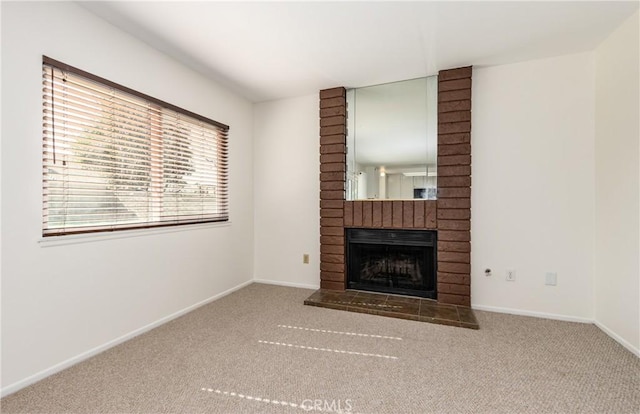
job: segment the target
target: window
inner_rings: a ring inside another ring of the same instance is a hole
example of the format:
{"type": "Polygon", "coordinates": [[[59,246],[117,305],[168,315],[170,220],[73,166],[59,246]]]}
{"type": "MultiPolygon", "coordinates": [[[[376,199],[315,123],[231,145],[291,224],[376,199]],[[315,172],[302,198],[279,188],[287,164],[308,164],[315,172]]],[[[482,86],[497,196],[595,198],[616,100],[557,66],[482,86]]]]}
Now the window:
{"type": "Polygon", "coordinates": [[[47,236],[221,221],[228,221],[227,126],[134,91],[49,58],[43,57],[43,235],[47,236]]]}

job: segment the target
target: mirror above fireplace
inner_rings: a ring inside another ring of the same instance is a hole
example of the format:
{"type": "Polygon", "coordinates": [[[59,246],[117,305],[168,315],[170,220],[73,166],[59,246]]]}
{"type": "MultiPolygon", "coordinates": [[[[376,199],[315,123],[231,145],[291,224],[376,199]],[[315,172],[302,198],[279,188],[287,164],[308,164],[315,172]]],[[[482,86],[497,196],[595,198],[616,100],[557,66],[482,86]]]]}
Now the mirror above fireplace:
{"type": "Polygon", "coordinates": [[[347,90],[347,200],[380,200],[435,199],[437,184],[437,76],[423,78],[347,90]]]}

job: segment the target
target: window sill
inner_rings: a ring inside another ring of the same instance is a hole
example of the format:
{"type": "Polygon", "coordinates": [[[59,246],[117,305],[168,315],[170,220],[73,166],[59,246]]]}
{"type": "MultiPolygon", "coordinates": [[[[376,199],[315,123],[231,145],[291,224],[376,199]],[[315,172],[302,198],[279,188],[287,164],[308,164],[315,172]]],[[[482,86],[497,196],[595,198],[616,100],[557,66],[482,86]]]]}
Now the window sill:
{"type": "Polygon", "coordinates": [[[51,247],[63,245],[79,244],[109,240],[126,238],[150,236],[158,234],[201,230],[206,229],[228,227],[233,224],[229,221],[225,222],[220,222],[196,224],[172,226],[153,228],[125,230],[109,232],[102,232],[72,235],[68,235],[44,237],[39,237],[38,242],[41,247],[51,247]]]}

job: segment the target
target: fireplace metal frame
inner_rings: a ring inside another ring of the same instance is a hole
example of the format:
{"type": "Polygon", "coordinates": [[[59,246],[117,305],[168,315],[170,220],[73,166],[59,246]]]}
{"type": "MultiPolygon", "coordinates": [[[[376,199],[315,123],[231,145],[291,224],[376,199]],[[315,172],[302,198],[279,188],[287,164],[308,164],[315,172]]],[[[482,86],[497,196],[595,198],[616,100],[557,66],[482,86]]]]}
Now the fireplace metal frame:
{"type": "Polygon", "coordinates": [[[345,243],[347,287],[350,289],[365,290],[379,292],[399,294],[403,294],[428,298],[437,299],[437,231],[431,230],[382,229],[360,228],[345,228],[345,243]],[[426,290],[408,289],[388,287],[371,287],[352,280],[352,275],[354,271],[353,266],[355,265],[351,259],[351,247],[357,244],[365,244],[385,246],[409,246],[431,248],[430,252],[425,252],[433,266],[425,270],[424,278],[432,278],[432,282],[433,290],[426,290]]]}

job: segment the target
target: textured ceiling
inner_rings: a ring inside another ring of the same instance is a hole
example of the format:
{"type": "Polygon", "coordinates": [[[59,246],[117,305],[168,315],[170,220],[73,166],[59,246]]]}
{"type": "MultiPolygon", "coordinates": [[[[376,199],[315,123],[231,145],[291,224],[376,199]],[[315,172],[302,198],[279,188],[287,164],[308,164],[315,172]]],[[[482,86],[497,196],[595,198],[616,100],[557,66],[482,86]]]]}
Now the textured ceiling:
{"type": "Polygon", "coordinates": [[[358,87],[420,77],[435,74],[438,70],[470,65],[479,66],[502,64],[592,50],[638,8],[638,2],[239,2],[128,2],[79,2],[87,9],[205,75],[223,84],[255,102],[314,93],[319,89],[337,86],[358,87]]]}

